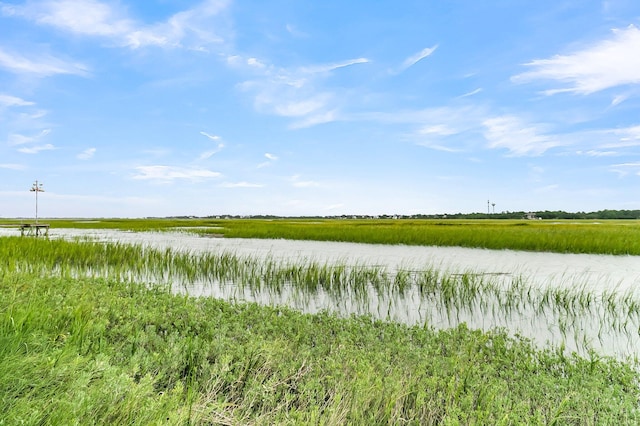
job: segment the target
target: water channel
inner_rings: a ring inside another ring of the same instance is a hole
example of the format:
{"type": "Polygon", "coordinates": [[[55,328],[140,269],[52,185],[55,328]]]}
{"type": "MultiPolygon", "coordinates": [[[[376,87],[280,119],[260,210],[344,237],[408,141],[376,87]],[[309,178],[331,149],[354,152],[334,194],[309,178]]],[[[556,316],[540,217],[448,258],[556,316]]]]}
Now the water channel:
{"type": "MultiPolygon", "coordinates": [[[[193,253],[231,253],[237,256],[293,262],[343,265],[355,268],[378,267],[390,272],[436,270],[450,275],[463,274],[481,277],[506,288],[518,283],[541,293],[547,288],[575,289],[598,296],[615,293],[640,299],[640,256],[620,256],[548,253],[444,247],[434,247],[284,240],[209,238],[186,232],[131,232],[104,230],[51,229],[50,238],[82,238],[144,245],[152,248],[181,250],[193,253]]],[[[190,282],[174,288],[196,296],[217,297],[235,301],[254,301],[265,304],[285,305],[310,313],[327,310],[343,315],[366,314],[376,318],[413,324],[425,324],[438,328],[448,328],[465,321],[472,328],[490,329],[500,327],[532,339],[540,345],[563,347],[565,351],[585,354],[590,351],[619,358],[640,357],[640,316],[628,318],[624,317],[602,320],[616,314],[596,304],[584,315],[576,317],[544,306],[532,306],[516,301],[513,309],[505,309],[505,300],[476,301],[472,306],[446,306],[434,299],[427,298],[415,287],[399,293],[378,295],[373,290],[365,301],[347,292],[336,297],[320,290],[312,294],[302,293],[291,288],[276,292],[266,290],[258,292],[226,283],[190,282]]],[[[0,235],[13,235],[15,230],[0,229],[0,235]]]]}

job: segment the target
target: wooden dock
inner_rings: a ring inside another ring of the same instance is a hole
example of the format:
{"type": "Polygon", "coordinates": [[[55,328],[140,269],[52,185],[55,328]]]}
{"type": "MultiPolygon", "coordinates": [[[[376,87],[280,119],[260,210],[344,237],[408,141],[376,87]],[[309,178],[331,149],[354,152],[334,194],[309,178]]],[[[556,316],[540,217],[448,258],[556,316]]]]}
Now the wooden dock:
{"type": "Polygon", "coordinates": [[[7,228],[19,228],[22,236],[48,236],[50,225],[46,224],[34,223],[36,224],[20,224],[0,225],[0,227],[7,228]]]}

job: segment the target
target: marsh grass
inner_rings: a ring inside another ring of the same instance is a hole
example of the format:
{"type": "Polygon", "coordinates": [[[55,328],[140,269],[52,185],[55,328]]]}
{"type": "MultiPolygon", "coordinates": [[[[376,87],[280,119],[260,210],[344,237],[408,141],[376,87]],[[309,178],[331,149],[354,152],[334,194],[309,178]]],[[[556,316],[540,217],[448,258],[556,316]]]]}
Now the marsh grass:
{"type": "MultiPolygon", "coordinates": [[[[391,244],[445,246],[554,252],[626,255],[640,255],[640,220],[603,220],[599,221],[575,220],[540,221],[512,220],[402,220],[379,219],[373,220],[347,220],[325,219],[304,220],[278,219],[271,220],[255,219],[150,219],[104,219],[88,221],[64,219],[49,219],[52,228],[106,229],[118,229],[132,231],[175,231],[194,232],[198,234],[239,238],[279,238],[297,240],[309,240],[391,244]]],[[[19,221],[4,220],[8,223],[19,223],[19,221]]]]}
{"type": "MultiPolygon", "coordinates": [[[[457,220],[438,221],[434,220],[323,220],[319,221],[255,220],[235,220],[217,222],[224,229],[212,231],[228,237],[253,238],[280,238],[298,240],[311,240],[390,244],[448,246],[496,249],[505,249],[569,253],[620,254],[640,255],[640,223],[636,221],[603,221],[599,222],[577,221],[530,221],[502,220],[498,221],[484,220],[467,221],[457,220]]],[[[201,229],[200,233],[206,233],[207,229],[201,229]]]]}
{"type": "Polygon", "coordinates": [[[310,260],[284,260],[254,258],[227,253],[193,253],[169,249],[160,250],[138,245],[118,243],[98,243],[87,240],[67,241],[12,237],[0,239],[0,258],[6,259],[7,265],[1,273],[19,273],[42,277],[55,276],[68,279],[85,278],[101,278],[166,286],[172,291],[190,294],[211,295],[235,301],[253,301],[273,305],[288,305],[307,312],[315,312],[327,309],[340,315],[374,315],[378,318],[414,324],[433,324],[443,328],[453,327],[462,322],[481,328],[508,327],[515,333],[527,333],[542,343],[566,344],[568,352],[575,350],[584,355],[595,348],[605,348],[618,356],[638,356],[636,350],[624,352],[637,341],[640,324],[640,298],[632,291],[622,292],[614,287],[599,294],[578,285],[530,286],[523,277],[479,274],[472,271],[452,273],[435,269],[417,270],[402,269],[390,270],[380,267],[339,264],[320,264],[310,260]]]}
{"type": "Polygon", "coordinates": [[[380,321],[367,316],[342,318],[324,313],[306,315],[285,308],[232,303],[210,298],[196,298],[173,294],[164,286],[143,285],[100,278],[37,277],[30,273],[10,272],[3,266],[0,282],[0,424],[324,424],[422,424],[638,424],[638,375],[632,365],[593,354],[585,358],[554,350],[538,350],[526,339],[508,337],[504,331],[476,332],[462,325],[445,331],[380,321]]]}

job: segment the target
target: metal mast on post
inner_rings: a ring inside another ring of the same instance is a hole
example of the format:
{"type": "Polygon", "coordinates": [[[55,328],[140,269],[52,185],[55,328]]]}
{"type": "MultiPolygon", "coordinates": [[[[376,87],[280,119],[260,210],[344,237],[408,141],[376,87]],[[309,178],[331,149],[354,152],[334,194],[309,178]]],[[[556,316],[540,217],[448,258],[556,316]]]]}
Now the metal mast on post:
{"type": "Polygon", "coordinates": [[[30,190],[31,192],[35,192],[35,203],[36,201],[35,208],[36,208],[35,213],[35,224],[38,225],[38,193],[40,192],[44,192],[43,185],[43,184],[38,182],[38,180],[36,180],[32,186],[30,190]]]}

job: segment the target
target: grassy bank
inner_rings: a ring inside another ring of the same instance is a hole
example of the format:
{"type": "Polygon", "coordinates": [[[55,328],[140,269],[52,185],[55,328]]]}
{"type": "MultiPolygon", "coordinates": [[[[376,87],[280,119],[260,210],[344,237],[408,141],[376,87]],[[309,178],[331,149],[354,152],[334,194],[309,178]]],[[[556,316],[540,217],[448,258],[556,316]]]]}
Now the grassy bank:
{"type": "Polygon", "coordinates": [[[118,229],[135,231],[188,229],[203,234],[240,238],[274,238],[388,244],[452,246],[497,249],[511,249],[516,250],[627,255],[640,255],[640,222],[635,220],[585,221],[468,220],[320,220],[200,219],[105,219],[96,221],[70,220],[50,220],[52,228],[118,229]]]}
{"type": "Polygon", "coordinates": [[[522,338],[508,337],[507,331],[482,332],[462,326],[437,332],[428,325],[413,326],[377,321],[368,316],[343,318],[328,314],[306,315],[285,308],[236,303],[172,294],[169,283],[199,281],[226,282],[255,291],[281,291],[286,284],[302,295],[323,291],[338,299],[374,291],[385,297],[417,288],[423,297],[451,313],[477,305],[500,316],[533,307],[545,315],[557,315],[572,324],[585,316],[600,315],[598,324],[614,328],[624,320],[624,330],[636,329],[640,305],[632,298],[611,293],[602,298],[580,290],[550,289],[542,293],[518,283],[507,289],[469,274],[451,276],[437,271],[391,273],[386,270],[250,259],[226,253],[197,254],[118,244],[6,237],[0,243],[0,424],[555,424],[631,424],[640,421],[637,364],[602,357],[592,353],[586,357],[567,354],[562,348],[541,350],[522,338]],[[135,284],[146,279],[156,285],[135,284]]]}
{"type": "Polygon", "coordinates": [[[262,221],[244,221],[226,225],[224,235],[228,237],[276,238],[358,242],[364,243],[419,245],[452,246],[481,248],[557,252],[614,254],[640,254],[640,222],[615,221],[604,223],[574,222],[511,221],[429,221],[407,220],[335,220],[318,222],[262,221]]]}
{"type": "Polygon", "coordinates": [[[3,272],[0,281],[0,424],[483,424],[630,424],[638,422],[638,375],[630,365],[594,356],[588,359],[566,356],[561,352],[536,350],[525,340],[508,338],[504,333],[472,331],[463,326],[445,331],[373,321],[367,317],[340,319],[326,314],[305,315],[284,309],[173,295],[162,287],[153,288],[110,280],[37,277],[29,273],[3,272]]]}

